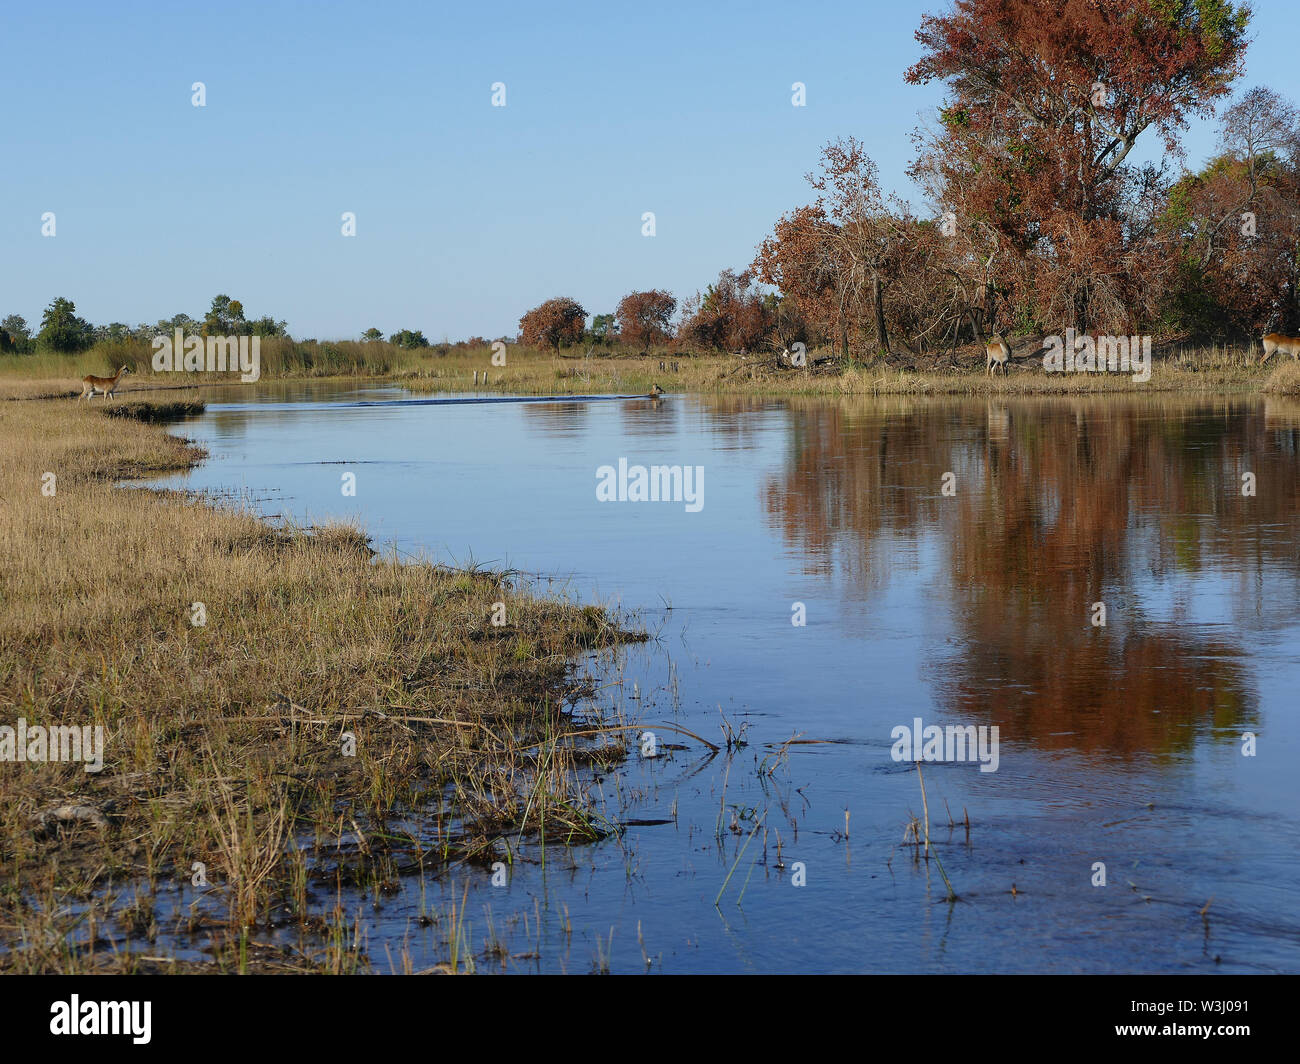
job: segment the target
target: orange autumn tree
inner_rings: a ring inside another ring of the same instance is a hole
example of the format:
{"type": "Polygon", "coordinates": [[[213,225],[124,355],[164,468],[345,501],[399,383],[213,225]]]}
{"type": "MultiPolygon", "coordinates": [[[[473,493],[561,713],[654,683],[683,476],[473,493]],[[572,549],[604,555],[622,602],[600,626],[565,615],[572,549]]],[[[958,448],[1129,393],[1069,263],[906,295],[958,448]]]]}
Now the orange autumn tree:
{"type": "Polygon", "coordinates": [[[774,294],[761,292],[751,272],[724,269],[704,293],[683,300],[681,321],[678,327],[677,341],[684,346],[742,354],[755,351],[773,342],[778,326],[780,301],[774,294]]]}
{"type": "Polygon", "coordinates": [[[834,141],[823,147],[820,170],[805,177],[817,194],[815,201],[783,216],[757,250],[753,268],[761,281],[778,287],[783,295],[795,302],[804,318],[823,333],[836,338],[846,358],[853,340],[871,344],[878,351],[887,351],[891,343],[885,309],[885,291],[892,279],[902,275],[913,223],[905,207],[886,197],[879,184],[877,168],[859,141],[851,137],[834,141]]]}
{"type": "Polygon", "coordinates": [[[576,342],[582,338],[587,311],[575,300],[568,297],[558,297],[549,300],[527,312],[519,319],[520,342],[526,346],[549,347],[557,351],[561,345],[576,342]]]}
{"type": "Polygon", "coordinates": [[[677,305],[676,299],[667,291],[659,290],[628,293],[620,302],[615,313],[620,339],[643,353],[651,346],[667,343],[671,338],[671,320],[677,305]]]}
{"type": "Polygon", "coordinates": [[[778,287],[785,301],[797,303],[803,316],[819,338],[833,340],[844,334],[844,318],[839,277],[839,265],[828,236],[829,225],[824,212],[813,206],[803,206],[783,216],[775,225],[772,233],[758,248],[753,268],[764,283],[778,287]]]}
{"type": "Polygon", "coordinates": [[[1184,175],[1172,190],[1162,222],[1182,247],[1179,277],[1169,299],[1170,322],[1189,335],[1220,337],[1258,336],[1264,331],[1300,332],[1300,111],[1271,89],[1255,87],[1223,114],[1219,153],[1200,173],[1184,175]]]}
{"type": "Polygon", "coordinates": [[[1171,155],[1178,153],[1178,133],[1190,116],[1207,114],[1242,68],[1250,9],[1226,0],[1061,0],[1048,6],[1037,0],[957,0],[946,14],[925,16],[916,34],[924,55],[905,75],[910,83],[946,82],[948,91],[939,129],[924,135],[917,167],[926,171],[943,208],[956,214],[955,238],[966,243],[967,264],[984,263],[984,305],[1001,288],[1021,325],[1036,321],[1118,331],[1155,311],[1174,256],[1157,223],[1162,196],[1160,172],[1126,162],[1142,134],[1151,129],[1171,155]]]}

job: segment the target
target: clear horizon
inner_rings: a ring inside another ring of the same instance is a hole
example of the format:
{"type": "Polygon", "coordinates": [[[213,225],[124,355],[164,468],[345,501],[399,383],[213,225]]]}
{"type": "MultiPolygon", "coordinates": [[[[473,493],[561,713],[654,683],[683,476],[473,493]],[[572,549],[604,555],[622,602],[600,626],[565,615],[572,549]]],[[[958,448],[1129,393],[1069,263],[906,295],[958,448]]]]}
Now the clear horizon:
{"type": "MultiPolygon", "coordinates": [[[[919,54],[913,35],[922,15],[948,4],[695,7],[669,3],[641,17],[594,4],[568,4],[557,14],[510,2],[482,12],[402,3],[372,5],[360,16],[339,5],[244,4],[178,12],[156,4],[128,4],[112,11],[79,1],[5,13],[2,23],[12,51],[0,71],[0,91],[10,103],[0,229],[0,316],[19,313],[35,328],[54,297],[70,298],[93,324],[153,322],[183,312],[200,319],[218,292],[240,300],[250,318],[272,315],[299,337],[354,339],[369,327],[422,330],[431,342],[515,334],[521,313],[554,295],[573,296],[591,315],[610,312],[629,291],[663,287],[681,299],[705,288],[723,268],[744,268],[779,216],[812,198],[804,179],[828,139],[854,135],[868,146],[886,188],[924,209],[905,172],[914,152],[908,136],[942,99],[943,86],[909,87],[902,74],[919,54]],[[356,237],[341,236],[344,211],[356,213],[356,237]],[[41,236],[43,213],[57,216],[57,236],[41,236]],[[795,81],[806,84],[806,107],[790,105],[795,81]],[[205,83],[206,107],[192,107],[192,84],[205,83]],[[641,235],[645,211],[655,212],[656,236],[641,235]],[[506,107],[491,105],[496,82],[506,86],[506,107]]],[[[1246,69],[1233,94],[1264,84],[1300,104],[1300,77],[1284,56],[1300,17],[1277,2],[1256,7],[1246,69]]],[[[1187,167],[1203,165],[1216,145],[1216,121],[1195,121],[1183,136],[1187,167]]],[[[1149,130],[1132,158],[1156,161],[1163,148],[1149,130]]]]}

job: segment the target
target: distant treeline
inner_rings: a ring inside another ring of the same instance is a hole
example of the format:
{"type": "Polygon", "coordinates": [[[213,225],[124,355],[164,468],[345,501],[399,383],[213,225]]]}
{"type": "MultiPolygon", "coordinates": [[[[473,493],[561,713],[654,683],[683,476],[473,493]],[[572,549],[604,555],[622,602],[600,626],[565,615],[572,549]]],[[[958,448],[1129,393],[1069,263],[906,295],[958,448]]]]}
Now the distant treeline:
{"type": "Polygon", "coordinates": [[[158,335],[171,335],[178,327],[188,335],[198,334],[218,336],[251,335],[266,337],[287,337],[286,322],[267,317],[248,320],[240,302],[223,294],[215,297],[207,314],[200,320],[183,313],[151,324],[143,323],[133,327],[121,322],[95,326],[77,315],[75,305],[70,299],[56,297],[44,311],[39,329],[34,332],[20,315],[12,314],[0,320],[0,351],[30,355],[39,351],[74,353],[102,344],[151,342],[158,335]]]}
{"type": "MultiPolygon", "coordinates": [[[[207,313],[200,320],[182,312],[153,324],[143,323],[133,327],[117,321],[108,325],[93,325],[76,314],[75,303],[63,297],[55,298],[44,311],[39,328],[34,331],[21,315],[11,314],[0,320],[0,353],[27,354],[46,352],[73,354],[95,347],[149,348],[157,336],[172,336],[177,328],[187,336],[254,336],[288,341],[276,349],[283,349],[290,345],[330,347],[329,343],[319,344],[315,338],[295,340],[289,336],[287,322],[269,317],[247,318],[242,303],[223,293],[213,299],[207,313]]],[[[421,330],[401,329],[387,337],[376,327],[362,333],[360,342],[366,344],[390,344],[403,350],[430,349],[448,352],[454,349],[489,347],[492,342],[479,336],[452,343],[431,344],[421,330]]],[[[358,341],[338,341],[333,345],[355,345],[358,341]]]]}

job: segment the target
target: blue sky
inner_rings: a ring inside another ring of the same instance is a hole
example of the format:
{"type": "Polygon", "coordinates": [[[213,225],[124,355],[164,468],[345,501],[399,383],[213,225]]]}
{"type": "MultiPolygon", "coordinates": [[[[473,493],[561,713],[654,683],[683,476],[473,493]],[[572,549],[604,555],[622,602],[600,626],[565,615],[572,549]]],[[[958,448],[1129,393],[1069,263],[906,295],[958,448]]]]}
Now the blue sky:
{"type": "MultiPolygon", "coordinates": [[[[9,3],[0,14],[0,93],[4,156],[0,161],[0,315],[19,312],[33,325],[52,298],[66,295],[93,323],[154,321],[182,311],[199,317],[218,291],[242,300],[249,316],[274,315],[300,337],[352,338],[368,327],[422,329],[430,339],[514,333],[521,312],[556,294],[572,295],[592,313],[610,311],[628,290],[660,286],[682,297],[706,286],[723,266],[743,267],[779,215],[810,198],[803,179],[827,139],[855,134],[879,163],[883,183],[920,205],[904,174],[913,150],[908,134],[940,100],[941,88],[904,85],[920,15],[947,3],[661,3],[627,10],[604,4],[238,3],[9,3]],[[57,237],[40,236],[44,211],[57,213],[57,237]],[[342,212],[357,214],[357,237],[340,235],[342,212]],[[790,106],[794,81],[807,85],[807,107],[790,106]],[[491,85],[505,82],[507,107],[491,107],[491,85]],[[191,106],[193,82],[206,83],[207,107],[191,106]],[[656,236],[640,235],[645,210],[656,215],[656,236]]],[[[1287,0],[1257,0],[1244,87],[1265,83],[1300,103],[1300,79],[1293,56],[1300,11],[1287,0]]],[[[1189,163],[1197,166],[1214,147],[1213,127],[1197,125],[1185,137],[1189,163]]]]}

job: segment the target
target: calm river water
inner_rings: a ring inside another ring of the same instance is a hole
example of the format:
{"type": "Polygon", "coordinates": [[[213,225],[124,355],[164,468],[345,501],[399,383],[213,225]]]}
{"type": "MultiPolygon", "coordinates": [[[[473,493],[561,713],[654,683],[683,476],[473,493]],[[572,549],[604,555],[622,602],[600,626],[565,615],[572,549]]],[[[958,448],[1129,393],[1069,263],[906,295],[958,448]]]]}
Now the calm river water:
{"type": "Polygon", "coordinates": [[[446,909],[468,889],[467,924],[475,951],[501,939],[509,956],[476,956],[477,969],[530,971],[1265,972],[1300,969],[1300,403],[1247,400],[828,401],[685,397],[626,401],[424,404],[393,388],[298,384],[214,393],[206,414],[175,429],[209,447],[210,460],[166,485],[246,496],[264,513],[308,520],[356,515],[377,542],[439,561],[515,568],[635,612],[658,639],[599,664],[602,697],[640,724],[673,723],[718,742],[724,717],[749,744],[729,757],[662,730],[660,757],[633,756],[599,783],[612,816],[636,822],[621,837],[516,867],[507,886],[493,887],[486,870],[462,868],[362,907],[371,957],[381,971],[404,949],[418,968],[446,959],[445,934],[418,925],[421,904],[446,909]],[[896,732],[931,725],[997,729],[997,760],[927,761],[922,765],[935,859],[920,861],[904,833],[923,807],[916,767],[895,757],[896,732]],[[702,466],[702,503],[597,500],[598,467],[702,466]],[[346,472],[357,478],[354,498],[339,490],[346,472]],[[950,904],[938,861],[960,899],[950,904]]]}

